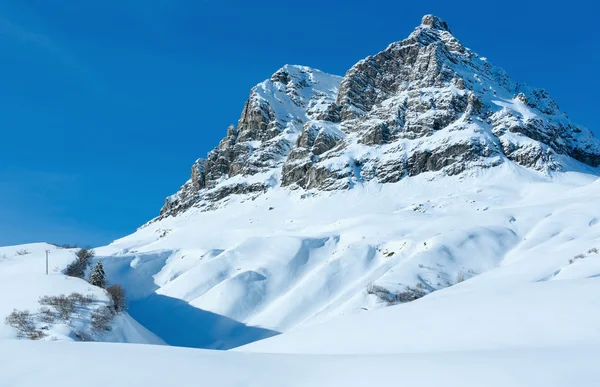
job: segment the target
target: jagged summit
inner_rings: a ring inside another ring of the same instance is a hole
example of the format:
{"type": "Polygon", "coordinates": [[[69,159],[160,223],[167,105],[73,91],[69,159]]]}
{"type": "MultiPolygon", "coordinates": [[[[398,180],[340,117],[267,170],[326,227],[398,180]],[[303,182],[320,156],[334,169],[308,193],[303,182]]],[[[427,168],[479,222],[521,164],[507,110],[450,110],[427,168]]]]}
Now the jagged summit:
{"type": "Polygon", "coordinates": [[[440,175],[452,175],[479,168],[490,168],[509,162],[549,174],[577,166],[577,161],[595,168],[600,164],[600,143],[589,130],[571,122],[545,90],[532,88],[511,79],[506,72],[463,46],[444,21],[434,15],[425,15],[420,24],[406,39],[391,44],[383,51],[360,61],[349,70],[343,78],[304,66],[286,65],[252,89],[237,126],[230,126],[224,139],[205,159],[194,163],[191,178],[178,193],[168,198],[161,215],[176,214],[194,204],[209,209],[231,194],[259,194],[273,187],[328,190],[347,189],[368,181],[391,183],[426,172],[436,172],[440,175]]]}
{"type": "Polygon", "coordinates": [[[436,16],[431,14],[426,14],[428,15],[424,15],[421,22],[421,26],[430,28],[435,29],[451,32],[446,22],[436,16]]]}

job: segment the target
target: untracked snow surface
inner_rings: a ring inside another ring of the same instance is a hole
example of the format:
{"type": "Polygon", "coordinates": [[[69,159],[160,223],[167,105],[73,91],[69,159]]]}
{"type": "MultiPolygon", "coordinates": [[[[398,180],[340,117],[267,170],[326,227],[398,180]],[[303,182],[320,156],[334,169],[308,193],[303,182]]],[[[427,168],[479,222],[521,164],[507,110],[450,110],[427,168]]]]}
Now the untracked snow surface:
{"type": "MultiPolygon", "coordinates": [[[[469,299],[469,305],[488,318],[495,309],[485,303],[488,296],[506,294],[497,311],[505,305],[504,318],[512,321],[518,304],[511,305],[511,300],[533,297],[520,308],[524,314],[530,304],[540,308],[531,324],[543,325],[546,319],[565,325],[576,324],[579,332],[586,323],[561,320],[561,304],[554,309],[541,307],[546,294],[562,293],[556,285],[544,283],[567,279],[591,281],[591,285],[567,287],[565,292],[584,293],[570,298],[589,303],[600,269],[600,256],[593,250],[600,245],[597,221],[600,217],[600,188],[595,175],[587,172],[560,173],[550,176],[510,164],[487,170],[478,170],[453,177],[425,174],[387,185],[367,184],[348,191],[307,193],[275,189],[253,200],[233,195],[224,207],[204,213],[194,208],[178,216],[162,219],[97,251],[111,280],[125,285],[131,300],[131,315],[170,345],[227,349],[342,316],[361,314],[368,320],[373,310],[382,308],[414,291],[426,297],[397,309],[418,317],[391,323],[410,333],[410,326],[442,323],[446,319],[456,319],[453,300],[469,299]],[[433,302],[443,302],[446,307],[426,307],[433,302]]],[[[583,320],[589,305],[572,303],[583,320]]],[[[393,336],[408,345],[400,331],[393,336]]],[[[444,334],[455,339],[449,324],[444,334]]],[[[439,347],[454,351],[457,346],[439,347]]]]}
{"type": "Polygon", "coordinates": [[[461,352],[446,352],[427,354],[402,354],[371,356],[363,355],[275,355],[208,351],[168,347],[87,343],[37,343],[12,341],[0,343],[0,385],[18,387],[59,386],[114,387],[214,386],[227,387],[327,387],[342,386],[349,387],[415,385],[426,387],[442,386],[455,387],[526,387],[537,386],[552,387],[565,386],[592,387],[600,385],[600,373],[597,366],[597,347],[579,346],[509,350],[461,352]]]}

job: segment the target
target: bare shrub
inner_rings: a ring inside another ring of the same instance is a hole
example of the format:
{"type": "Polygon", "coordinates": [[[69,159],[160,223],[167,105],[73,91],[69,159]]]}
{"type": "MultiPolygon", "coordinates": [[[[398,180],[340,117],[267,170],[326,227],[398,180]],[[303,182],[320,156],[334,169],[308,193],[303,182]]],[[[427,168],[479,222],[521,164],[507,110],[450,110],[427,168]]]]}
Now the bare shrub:
{"type": "Polygon", "coordinates": [[[21,338],[27,338],[31,340],[37,340],[41,339],[47,335],[43,331],[36,329],[36,327],[33,316],[28,310],[19,311],[15,309],[5,318],[5,323],[10,326],[17,330],[17,336],[21,338]]]}
{"type": "Polygon", "coordinates": [[[47,334],[41,330],[34,330],[29,332],[28,331],[26,338],[28,338],[30,340],[39,340],[47,336],[47,334]]]}
{"type": "Polygon", "coordinates": [[[49,308],[47,307],[41,307],[38,312],[40,320],[45,323],[50,324],[51,324],[55,323],[57,318],[57,314],[49,308]]]}
{"type": "Polygon", "coordinates": [[[94,249],[93,249],[88,246],[89,247],[84,247],[80,248],[76,254],[79,259],[90,259],[94,257],[95,256],[95,252],[94,249]]]}
{"type": "Polygon", "coordinates": [[[93,331],[110,331],[110,324],[115,316],[115,312],[112,308],[105,306],[96,309],[92,312],[91,317],[91,323],[93,331]]]}
{"type": "Polygon", "coordinates": [[[75,331],[74,333],[75,337],[81,341],[88,342],[94,341],[93,337],[88,333],[87,332],[79,331],[75,331]]]}
{"type": "Polygon", "coordinates": [[[387,289],[381,286],[373,284],[372,284],[367,287],[367,293],[370,294],[374,295],[382,299],[386,300],[388,296],[388,295],[392,293],[387,289]]]}
{"type": "Polygon", "coordinates": [[[127,308],[127,302],[126,298],[125,289],[120,284],[116,284],[110,286],[106,289],[112,300],[114,309],[117,313],[125,311],[127,308]]]}
{"type": "Polygon", "coordinates": [[[429,293],[420,287],[406,287],[405,291],[398,293],[395,298],[391,303],[393,304],[413,301],[423,297],[429,293]]]}
{"type": "Polygon", "coordinates": [[[397,293],[392,292],[388,289],[378,285],[370,285],[367,289],[367,293],[375,295],[382,300],[388,303],[388,305],[394,305],[399,303],[403,303],[413,301],[422,297],[428,294],[428,293],[424,288],[423,284],[418,284],[414,287],[407,286],[404,291],[397,293]]]}
{"type": "Polygon", "coordinates": [[[596,247],[590,249],[586,252],[589,254],[593,254],[592,253],[596,254],[600,253],[599,252],[598,248],[594,248],[596,247]]]}
{"type": "Polygon", "coordinates": [[[29,253],[30,252],[25,249],[21,249],[16,252],[17,255],[21,256],[29,254],[29,253]]]}
{"type": "Polygon", "coordinates": [[[86,269],[91,265],[91,260],[95,254],[94,250],[90,248],[80,248],[76,254],[77,258],[72,263],[68,265],[63,274],[70,276],[80,278],[84,278],[86,269]]]}
{"type": "Polygon", "coordinates": [[[83,306],[87,306],[96,301],[96,297],[92,294],[84,295],[80,293],[74,292],[75,293],[71,293],[68,297],[75,305],[83,306]]]}
{"type": "Polygon", "coordinates": [[[73,300],[63,294],[57,296],[46,296],[40,297],[39,301],[40,305],[44,305],[51,306],[56,310],[60,319],[64,321],[68,321],[73,313],[75,309],[75,304],[73,300]]]}
{"type": "Polygon", "coordinates": [[[20,311],[15,309],[5,318],[5,323],[18,330],[19,331],[24,331],[28,330],[35,329],[35,325],[32,314],[27,310],[20,311]]]}
{"type": "Polygon", "coordinates": [[[465,275],[462,271],[458,273],[456,280],[456,284],[460,283],[465,281],[465,275]]]}

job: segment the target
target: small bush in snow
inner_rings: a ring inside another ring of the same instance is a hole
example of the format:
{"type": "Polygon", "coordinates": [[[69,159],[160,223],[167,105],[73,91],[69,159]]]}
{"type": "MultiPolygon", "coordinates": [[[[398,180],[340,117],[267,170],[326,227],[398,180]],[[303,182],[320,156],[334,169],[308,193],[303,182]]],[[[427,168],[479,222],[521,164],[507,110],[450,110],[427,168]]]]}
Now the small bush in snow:
{"type": "Polygon", "coordinates": [[[80,248],[76,254],[77,258],[72,263],[68,265],[63,274],[70,276],[80,278],[84,278],[85,272],[90,265],[91,261],[95,254],[94,250],[89,248],[80,248]]]}
{"type": "Polygon", "coordinates": [[[60,319],[64,321],[68,321],[75,310],[75,304],[72,299],[62,294],[58,296],[46,296],[40,297],[39,301],[38,301],[40,305],[52,306],[57,312],[60,319]]]}
{"type": "Polygon", "coordinates": [[[588,254],[592,254],[592,253],[596,254],[600,253],[599,252],[598,248],[592,248],[588,250],[588,254]]]}
{"type": "Polygon", "coordinates": [[[74,333],[75,337],[81,341],[88,342],[94,341],[93,337],[88,333],[87,332],[79,331],[75,331],[74,333]]]}
{"type": "Polygon", "coordinates": [[[386,299],[387,297],[391,292],[387,289],[381,286],[372,284],[373,285],[369,285],[367,289],[367,293],[370,294],[375,295],[381,299],[386,299]]]}
{"type": "Polygon", "coordinates": [[[25,250],[26,249],[21,249],[16,252],[16,254],[20,256],[29,254],[29,251],[25,250]]]}
{"type": "MultiPolygon", "coordinates": [[[[85,295],[75,292],[67,296],[62,294],[58,296],[44,296],[39,298],[40,308],[37,313],[33,314],[28,311],[22,311],[14,310],[6,319],[6,323],[16,329],[19,337],[37,340],[46,336],[44,330],[48,330],[52,325],[58,322],[63,322],[69,324],[77,308],[85,308],[98,300],[94,295],[85,295]],[[36,330],[36,324],[44,323],[45,325],[36,330]]],[[[97,309],[92,310],[90,314],[82,310],[81,318],[88,316],[93,331],[97,331],[110,330],[110,324],[116,313],[114,306],[103,306],[97,309]]],[[[80,341],[93,341],[92,335],[84,330],[78,330],[73,333],[80,341]]],[[[122,295],[123,298],[119,301],[120,308],[124,308],[124,292],[120,293],[116,291],[117,296],[122,295]]]]}
{"type": "Polygon", "coordinates": [[[95,255],[95,250],[89,247],[83,247],[79,249],[76,254],[79,259],[88,259],[88,260],[94,257],[95,255]]]}
{"type": "Polygon", "coordinates": [[[465,281],[466,277],[465,279],[465,274],[463,272],[459,272],[457,276],[456,281],[457,284],[465,281]]]}
{"type": "Polygon", "coordinates": [[[103,306],[96,309],[92,312],[91,317],[91,323],[93,331],[106,331],[110,330],[110,324],[115,316],[115,313],[112,307],[103,306]]]}
{"type": "Polygon", "coordinates": [[[71,293],[68,297],[75,305],[87,306],[96,301],[96,297],[92,294],[84,295],[80,293],[74,292],[75,293],[71,293]]]}
{"type": "Polygon", "coordinates": [[[41,307],[38,312],[41,321],[48,324],[53,324],[55,323],[57,319],[57,315],[54,311],[47,307],[41,307]]]}
{"type": "Polygon", "coordinates": [[[413,301],[422,297],[428,294],[428,293],[424,288],[423,284],[418,284],[414,287],[407,286],[403,292],[395,293],[381,286],[377,285],[370,285],[367,289],[367,293],[375,295],[382,300],[388,303],[388,305],[394,305],[399,303],[403,303],[413,301]]]}
{"type": "Polygon", "coordinates": [[[6,317],[5,322],[7,324],[18,330],[25,330],[34,329],[35,325],[31,313],[27,310],[20,311],[16,309],[14,309],[9,316],[6,317]]]}
{"type": "Polygon", "coordinates": [[[110,286],[106,289],[112,300],[114,309],[117,313],[125,311],[127,308],[127,303],[125,291],[122,285],[115,284],[110,286]]]}
{"type": "Polygon", "coordinates": [[[46,336],[44,332],[36,329],[36,327],[33,316],[28,310],[21,311],[14,309],[10,315],[5,318],[5,323],[10,326],[17,330],[17,336],[21,338],[27,338],[33,340],[38,340],[46,336]]]}

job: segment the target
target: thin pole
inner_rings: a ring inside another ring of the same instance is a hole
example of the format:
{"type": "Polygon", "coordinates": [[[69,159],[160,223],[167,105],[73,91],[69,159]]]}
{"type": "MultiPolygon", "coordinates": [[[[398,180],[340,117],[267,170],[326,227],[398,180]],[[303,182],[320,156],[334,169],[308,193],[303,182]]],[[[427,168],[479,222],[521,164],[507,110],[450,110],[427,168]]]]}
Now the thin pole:
{"type": "Polygon", "coordinates": [[[46,254],[46,275],[48,275],[48,258],[49,250],[45,250],[46,254]]]}

